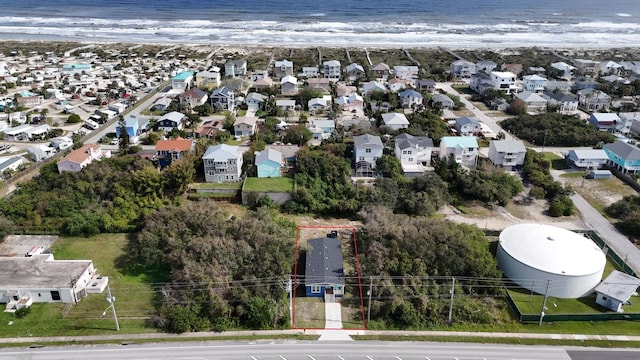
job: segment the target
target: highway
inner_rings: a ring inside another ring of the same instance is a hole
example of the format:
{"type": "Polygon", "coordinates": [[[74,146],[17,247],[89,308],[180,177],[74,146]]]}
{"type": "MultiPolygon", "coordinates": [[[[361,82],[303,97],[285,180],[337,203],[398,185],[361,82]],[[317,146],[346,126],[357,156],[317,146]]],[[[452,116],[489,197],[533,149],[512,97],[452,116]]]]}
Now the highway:
{"type": "MultiPolygon", "coordinates": [[[[573,349],[569,351],[561,347],[481,344],[448,343],[376,342],[330,343],[287,341],[260,341],[239,343],[224,342],[172,343],[144,345],[110,345],[30,349],[18,351],[12,350],[0,351],[0,359],[22,358],[50,360],[57,359],[90,359],[95,360],[120,358],[133,359],[221,359],[229,360],[238,359],[265,360],[269,359],[290,360],[300,360],[305,359],[326,360],[330,359],[373,360],[393,359],[400,360],[427,359],[435,360],[456,359],[485,359],[542,360],[551,359],[581,360],[596,359],[590,354],[593,350],[581,350],[573,349]]],[[[599,349],[600,359],[637,359],[640,355],[640,351],[631,350],[627,351],[599,349]]]]}
{"type": "Polygon", "coordinates": [[[158,359],[259,360],[389,360],[414,360],[418,359],[443,360],[470,360],[474,359],[499,360],[585,360],[606,359],[611,360],[636,359],[640,358],[640,350],[614,349],[585,349],[566,347],[457,343],[359,341],[347,343],[339,342],[289,341],[265,341],[250,342],[202,342],[83,346],[74,346],[27,349],[0,349],[0,359],[31,359],[35,360],[80,359],[105,360],[118,359],[158,359]]]}

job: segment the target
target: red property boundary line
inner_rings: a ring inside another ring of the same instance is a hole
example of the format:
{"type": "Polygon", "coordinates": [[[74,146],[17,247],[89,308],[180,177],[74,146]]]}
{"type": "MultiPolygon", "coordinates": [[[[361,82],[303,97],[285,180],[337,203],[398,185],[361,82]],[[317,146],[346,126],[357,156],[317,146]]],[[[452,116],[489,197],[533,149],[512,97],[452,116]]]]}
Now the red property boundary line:
{"type": "MultiPolygon", "coordinates": [[[[297,279],[298,269],[299,239],[301,229],[349,229],[352,231],[355,260],[358,283],[358,287],[363,327],[359,328],[348,328],[342,330],[366,330],[367,326],[364,308],[363,290],[361,278],[361,274],[357,248],[356,231],[355,227],[344,225],[337,225],[335,226],[296,226],[296,237],[294,259],[295,257],[294,270],[294,275],[293,286],[291,290],[293,293],[292,316],[292,329],[301,329],[295,326],[296,293],[296,289],[298,284],[298,277],[297,279]]],[[[334,330],[340,330],[339,328],[334,330]]]]}

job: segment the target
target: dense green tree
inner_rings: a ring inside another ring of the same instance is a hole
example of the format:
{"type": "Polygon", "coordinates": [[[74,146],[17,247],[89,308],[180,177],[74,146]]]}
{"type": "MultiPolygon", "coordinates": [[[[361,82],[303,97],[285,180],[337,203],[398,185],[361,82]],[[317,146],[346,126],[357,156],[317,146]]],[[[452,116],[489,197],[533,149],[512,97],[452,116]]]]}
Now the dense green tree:
{"type": "Polygon", "coordinates": [[[597,129],[576,116],[571,116],[554,113],[547,113],[538,115],[523,115],[513,118],[507,119],[501,122],[502,128],[520,138],[540,146],[561,146],[565,147],[582,146],[595,146],[601,143],[610,143],[615,141],[615,137],[610,133],[599,131],[597,129]]]}
{"type": "Polygon", "coordinates": [[[77,114],[70,114],[67,119],[66,122],[71,124],[76,123],[78,123],[82,121],[79,115],[77,114]]]}

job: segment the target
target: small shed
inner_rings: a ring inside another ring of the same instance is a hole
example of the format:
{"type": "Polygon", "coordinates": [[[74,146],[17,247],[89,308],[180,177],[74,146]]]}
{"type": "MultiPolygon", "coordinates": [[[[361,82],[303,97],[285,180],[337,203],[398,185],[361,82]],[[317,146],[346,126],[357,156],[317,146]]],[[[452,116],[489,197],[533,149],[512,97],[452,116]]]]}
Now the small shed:
{"type": "Polygon", "coordinates": [[[596,303],[609,309],[620,313],[624,312],[622,305],[631,303],[628,301],[632,295],[637,294],[636,291],[640,284],[640,279],[614,269],[614,271],[594,289],[597,295],[596,299],[596,303]]]}
{"type": "Polygon", "coordinates": [[[585,176],[589,179],[608,179],[612,177],[612,175],[611,171],[607,170],[592,170],[585,176]]]}

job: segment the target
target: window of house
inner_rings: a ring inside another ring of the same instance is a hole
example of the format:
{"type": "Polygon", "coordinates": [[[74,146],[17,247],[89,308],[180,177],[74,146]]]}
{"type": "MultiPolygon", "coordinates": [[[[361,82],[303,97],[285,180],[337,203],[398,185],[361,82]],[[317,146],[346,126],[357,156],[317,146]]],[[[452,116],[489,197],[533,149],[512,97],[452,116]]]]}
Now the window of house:
{"type": "Polygon", "coordinates": [[[359,161],[364,161],[365,159],[365,157],[364,156],[360,156],[359,159],[359,161]]]}
{"type": "Polygon", "coordinates": [[[473,152],[474,150],[474,148],[468,148],[469,153],[470,152],[473,152]]]}
{"type": "Polygon", "coordinates": [[[368,148],[364,151],[367,153],[371,153],[371,150],[372,149],[368,148]]]}
{"type": "Polygon", "coordinates": [[[321,286],[319,285],[311,285],[311,293],[320,293],[321,291],[321,286]]]}
{"type": "Polygon", "coordinates": [[[409,162],[413,162],[415,160],[413,158],[409,158],[408,160],[409,162]]]}
{"type": "Polygon", "coordinates": [[[51,291],[51,296],[53,301],[60,301],[61,299],[61,297],[59,291],[51,291]]]}

